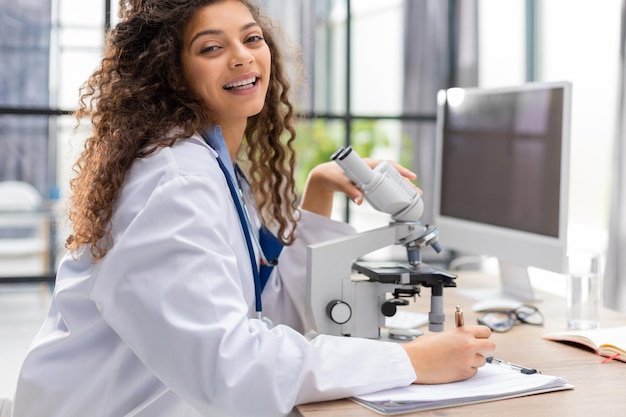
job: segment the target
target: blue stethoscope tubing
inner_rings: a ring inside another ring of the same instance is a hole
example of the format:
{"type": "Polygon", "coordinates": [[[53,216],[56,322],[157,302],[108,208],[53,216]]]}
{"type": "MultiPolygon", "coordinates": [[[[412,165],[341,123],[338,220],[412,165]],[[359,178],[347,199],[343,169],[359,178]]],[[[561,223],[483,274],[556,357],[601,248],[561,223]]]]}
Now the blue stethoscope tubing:
{"type": "Polygon", "coordinates": [[[245,238],[254,279],[255,299],[255,309],[258,314],[259,318],[261,318],[262,312],[261,289],[261,281],[255,254],[254,251],[249,229],[243,207],[232,179],[226,167],[218,154],[217,161],[224,175],[238,214],[245,238]]]}

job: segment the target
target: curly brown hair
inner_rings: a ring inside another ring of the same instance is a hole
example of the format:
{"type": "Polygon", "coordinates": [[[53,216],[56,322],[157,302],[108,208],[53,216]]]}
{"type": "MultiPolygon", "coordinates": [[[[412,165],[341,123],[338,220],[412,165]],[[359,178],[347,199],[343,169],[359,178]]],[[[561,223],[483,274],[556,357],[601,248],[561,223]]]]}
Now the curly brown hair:
{"type": "MultiPolygon", "coordinates": [[[[211,123],[211,112],[187,86],[183,77],[181,54],[185,28],[198,9],[226,0],[120,0],[120,22],[107,35],[105,51],[99,67],[81,88],[80,105],[74,116],[79,120],[88,116],[93,126],[92,135],[86,139],[83,150],[74,167],[76,177],[71,180],[68,213],[73,228],[65,246],[72,251],[89,245],[92,260],[101,260],[113,244],[110,228],[115,203],[126,174],[135,159],[145,157],[160,147],[170,146],[211,123]]],[[[245,5],[262,29],[271,54],[271,78],[263,110],[257,115],[249,118],[242,147],[245,151],[238,154],[238,162],[244,167],[256,199],[264,224],[275,229],[285,245],[293,243],[298,212],[294,176],[296,162],[292,144],[295,136],[293,107],[289,100],[290,85],[278,46],[277,29],[267,18],[261,16],[257,7],[248,0],[237,0],[245,5]]]]}

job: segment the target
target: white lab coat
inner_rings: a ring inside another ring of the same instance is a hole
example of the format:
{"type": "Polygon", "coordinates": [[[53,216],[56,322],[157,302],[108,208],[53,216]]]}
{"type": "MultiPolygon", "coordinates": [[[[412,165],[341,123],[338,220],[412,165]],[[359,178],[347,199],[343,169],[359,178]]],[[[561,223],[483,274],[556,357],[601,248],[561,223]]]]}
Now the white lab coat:
{"type": "Polygon", "coordinates": [[[283,324],[269,329],[254,317],[254,290],[250,262],[239,220],[224,177],[215,159],[216,153],[197,135],[136,161],[127,175],[112,222],[113,246],[101,263],[92,263],[88,253],[63,257],[49,314],[23,363],[14,400],[14,417],[181,416],[278,416],[287,414],[295,404],[338,398],[408,384],[416,378],[407,355],[399,345],[387,342],[321,335],[309,340],[301,334],[311,322],[305,307],[306,245],[353,232],[348,225],[303,211],[296,244],[285,248],[263,294],[264,312],[276,323],[286,323],[300,331],[283,324]]]}

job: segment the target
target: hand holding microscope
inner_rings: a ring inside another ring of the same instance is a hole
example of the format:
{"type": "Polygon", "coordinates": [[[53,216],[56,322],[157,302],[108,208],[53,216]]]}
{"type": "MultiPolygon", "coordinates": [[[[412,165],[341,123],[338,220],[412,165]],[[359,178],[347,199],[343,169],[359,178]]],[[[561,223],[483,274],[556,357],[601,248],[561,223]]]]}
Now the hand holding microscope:
{"type": "Polygon", "coordinates": [[[391,221],[387,226],[311,245],[307,248],[307,285],[310,306],[315,323],[315,329],[318,333],[369,338],[381,338],[381,328],[385,326],[385,318],[395,315],[399,306],[409,304],[408,299],[420,294],[422,286],[431,289],[429,320],[429,330],[436,332],[443,330],[445,319],[443,308],[443,287],[456,287],[456,274],[422,263],[420,249],[430,246],[438,253],[442,250],[438,242],[438,229],[431,225],[422,225],[419,220],[423,213],[423,202],[419,193],[389,162],[383,161],[373,169],[350,147],[342,147],[333,154],[331,159],[338,163],[344,172],[363,193],[365,198],[374,209],[391,215],[391,221]],[[358,261],[361,256],[393,244],[406,246],[407,261],[390,264],[358,261]]]}

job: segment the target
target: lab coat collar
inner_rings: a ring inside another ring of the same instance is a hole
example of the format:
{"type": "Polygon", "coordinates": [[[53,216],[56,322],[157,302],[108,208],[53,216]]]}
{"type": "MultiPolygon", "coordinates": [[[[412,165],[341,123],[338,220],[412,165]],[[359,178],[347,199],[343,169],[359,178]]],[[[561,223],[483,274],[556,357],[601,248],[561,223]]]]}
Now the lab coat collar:
{"type": "Polygon", "coordinates": [[[212,125],[200,132],[201,135],[210,147],[214,149],[227,169],[232,180],[236,183],[236,179],[234,167],[230,157],[230,155],[223,136],[221,126],[217,125],[212,125]]]}

